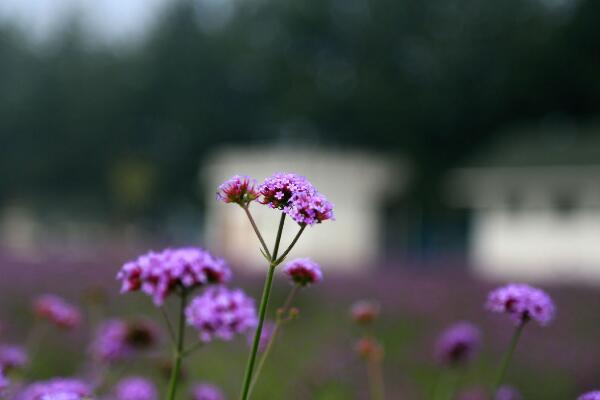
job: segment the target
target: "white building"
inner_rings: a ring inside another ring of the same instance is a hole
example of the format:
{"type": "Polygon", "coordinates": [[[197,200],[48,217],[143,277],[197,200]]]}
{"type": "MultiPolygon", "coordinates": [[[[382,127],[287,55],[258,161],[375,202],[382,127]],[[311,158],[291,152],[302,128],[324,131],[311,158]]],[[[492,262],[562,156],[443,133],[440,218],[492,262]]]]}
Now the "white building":
{"type": "Polygon", "coordinates": [[[507,280],[574,282],[600,282],[600,145],[597,135],[592,134],[555,137],[551,135],[532,137],[530,133],[526,142],[520,138],[510,146],[499,147],[493,156],[486,155],[488,165],[457,170],[453,177],[453,187],[456,191],[455,198],[471,212],[471,230],[469,240],[469,255],[476,272],[488,278],[507,280]]]}
{"type": "MultiPolygon", "coordinates": [[[[215,200],[217,186],[235,174],[252,176],[260,182],[268,176],[276,172],[293,172],[307,177],[334,205],[335,221],[328,221],[312,227],[308,227],[289,257],[309,257],[332,268],[338,267],[347,270],[356,270],[373,266],[381,247],[382,219],[380,206],[387,196],[395,195],[406,186],[406,170],[401,162],[380,155],[357,151],[336,151],[319,148],[295,147],[247,147],[225,148],[215,152],[202,168],[201,173],[206,188],[216,188],[207,193],[207,220],[205,234],[209,246],[234,264],[264,268],[265,262],[259,252],[259,244],[243,211],[237,206],[215,200]]],[[[272,247],[280,214],[259,204],[253,204],[250,209],[268,244],[272,247]]],[[[282,242],[284,247],[297,232],[298,225],[288,218],[282,242]]]]}

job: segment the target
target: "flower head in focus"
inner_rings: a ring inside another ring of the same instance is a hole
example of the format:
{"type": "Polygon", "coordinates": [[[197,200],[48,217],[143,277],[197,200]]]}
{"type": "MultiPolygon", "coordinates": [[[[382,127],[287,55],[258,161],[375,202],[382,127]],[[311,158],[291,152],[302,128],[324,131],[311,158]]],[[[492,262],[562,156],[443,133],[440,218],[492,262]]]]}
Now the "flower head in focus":
{"type": "Polygon", "coordinates": [[[125,264],[117,275],[117,279],[122,281],[121,293],[130,292],[141,290],[152,297],[156,305],[162,305],[165,299],[178,288],[191,289],[210,284],[221,284],[227,282],[231,277],[231,271],[223,260],[215,257],[207,251],[199,248],[180,248],[176,249],[166,249],[159,253],[150,252],[139,257],[135,260],[125,264]]]}
{"type": "Polygon", "coordinates": [[[578,397],[577,400],[600,400],[600,391],[592,391],[583,394],[578,397]]]}
{"type": "Polygon", "coordinates": [[[290,205],[292,197],[301,193],[305,193],[308,195],[312,195],[316,194],[316,190],[310,182],[303,176],[291,173],[277,173],[267,178],[257,189],[261,197],[258,201],[272,208],[282,210],[290,205]]]}
{"type": "Polygon", "coordinates": [[[367,325],[371,323],[376,320],[379,316],[380,312],[380,306],[378,302],[364,300],[360,300],[353,304],[350,311],[352,319],[358,324],[363,325],[367,325]]]}
{"type": "Polygon", "coordinates": [[[20,346],[10,345],[2,345],[0,348],[0,371],[5,372],[17,369],[21,369],[27,365],[28,361],[27,353],[25,352],[24,348],[20,346]]]}
{"type": "Polygon", "coordinates": [[[58,296],[50,294],[46,294],[38,297],[34,303],[34,313],[40,318],[45,319],[53,323],[62,328],[69,329],[73,328],[79,325],[81,320],[81,315],[78,308],[68,303],[58,296]]]}
{"type": "Polygon", "coordinates": [[[554,317],[555,311],[555,306],[552,300],[547,293],[540,289],[524,284],[510,284],[494,290],[489,294],[486,305],[487,309],[493,312],[504,313],[508,314],[517,324],[523,324],[531,319],[536,321],[543,326],[548,325],[554,317]]]}
{"type": "Polygon", "coordinates": [[[225,400],[225,397],[222,391],[216,386],[212,384],[205,383],[201,383],[194,386],[191,391],[192,396],[191,396],[193,400],[225,400]]]}
{"type": "Polygon", "coordinates": [[[249,297],[240,289],[236,289],[230,290],[224,287],[216,287],[207,289],[203,294],[193,299],[185,310],[187,324],[196,328],[202,341],[207,342],[217,338],[224,340],[230,340],[237,334],[246,334],[257,325],[257,314],[254,300],[249,297]]]}
{"type": "Polygon", "coordinates": [[[506,386],[501,386],[496,392],[494,399],[495,400],[522,400],[522,397],[519,391],[515,388],[514,387],[505,385],[506,386]]]}
{"type": "Polygon", "coordinates": [[[323,280],[323,275],[320,266],[313,261],[307,258],[298,258],[289,262],[284,266],[283,271],[293,283],[304,287],[309,285],[318,283],[323,280]]]}
{"type": "Polygon", "coordinates": [[[217,196],[218,199],[226,203],[236,203],[243,207],[247,205],[258,198],[259,194],[255,188],[256,184],[256,181],[247,176],[242,176],[236,175],[231,178],[219,186],[217,196]]]}
{"type": "Polygon", "coordinates": [[[435,346],[435,351],[436,359],[443,365],[461,365],[471,360],[480,347],[481,335],[479,329],[471,323],[465,322],[460,322],[451,326],[444,331],[438,339],[435,346]]]}
{"type": "Polygon", "coordinates": [[[72,400],[78,400],[92,397],[92,391],[90,385],[82,381],[68,378],[55,378],[50,380],[35,382],[27,386],[17,397],[18,400],[72,400]]]}
{"type": "Polygon", "coordinates": [[[159,330],[153,323],[143,320],[137,320],[129,321],[118,319],[106,320],[99,328],[94,341],[91,346],[91,352],[97,360],[105,362],[116,362],[132,358],[156,346],[159,340],[159,330]]]}
{"type": "Polygon", "coordinates": [[[148,379],[141,377],[135,376],[122,379],[117,384],[114,389],[114,400],[159,400],[158,392],[154,384],[148,379]]]}

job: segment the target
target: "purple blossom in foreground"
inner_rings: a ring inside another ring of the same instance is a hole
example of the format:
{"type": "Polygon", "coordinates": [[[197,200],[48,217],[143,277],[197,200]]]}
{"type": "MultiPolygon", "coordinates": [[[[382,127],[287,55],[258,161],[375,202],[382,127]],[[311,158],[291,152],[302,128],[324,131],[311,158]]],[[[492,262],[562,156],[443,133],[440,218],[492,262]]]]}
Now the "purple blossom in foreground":
{"type": "Polygon", "coordinates": [[[191,392],[193,400],[225,400],[225,397],[221,390],[216,386],[211,384],[204,383],[202,384],[198,384],[193,387],[191,392]]]}
{"type": "Polygon", "coordinates": [[[284,266],[283,271],[291,280],[293,283],[304,286],[321,282],[323,279],[323,275],[320,266],[313,261],[307,258],[299,258],[289,262],[284,266]]]}
{"type": "Polygon", "coordinates": [[[444,331],[438,339],[435,346],[435,351],[436,359],[443,365],[453,365],[464,364],[472,359],[480,347],[481,335],[479,329],[471,323],[465,322],[460,322],[451,326],[444,331]]]}
{"type": "Polygon", "coordinates": [[[158,400],[158,392],[154,384],[146,378],[135,376],[137,377],[131,377],[125,378],[118,382],[114,389],[114,400],[158,400]]]}
{"type": "Polygon", "coordinates": [[[34,312],[39,317],[48,320],[62,328],[69,329],[73,328],[79,325],[81,320],[81,315],[78,308],[68,303],[58,296],[50,294],[46,294],[38,297],[34,303],[34,312]]]}
{"type": "Polygon", "coordinates": [[[235,334],[246,334],[257,325],[257,315],[254,300],[249,297],[240,289],[230,290],[224,287],[208,288],[203,294],[193,299],[185,310],[187,323],[196,328],[202,341],[208,342],[215,338],[225,340],[229,340],[233,338],[235,334]]]}
{"type": "Polygon", "coordinates": [[[305,193],[309,195],[316,195],[316,190],[310,182],[303,176],[291,173],[277,173],[265,179],[265,181],[257,188],[261,196],[259,201],[271,208],[283,210],[288,207],[293,196],[301,193],[305,193]]]}
{"type": "Polygon", "coordinates": [[[91,389],[89,385],[79,380],[66,378],[55,378],[50,380],[37,382],[33,383],[28,386],[17,396],[17,400],[45,400],[49,399],[54,400],[68,400],[75,399],[90,398],[92,394],[91,389]]]}
{"type": "Polygon", "coordinates": [[[494,400],[522,400],[522,397],[519,391],[513,387],[509,386],[501,386],[497,391],[495,395],[494,400]]]}
{"type": "Polygon", "coordinates": [[[135,260],[125,264],[117,275],[117,279],[122,281],[121,293],[131,292],[140,290],[152,297],[156,305],[162,305],[165,299],[178,288],[184,288],[191,289],[209,284],[219,284],[227,282],[231,277],[231,271],[223,260],[215,257],[207,251],[200,248],[195,248],[167,249],[159,253],[150,252],[139,257],[135,260]]]}
{"type": "Polygon", "coordinates": [[[592,391],[583,394],[578,397],[577,400],[600,400],[600,391],[592,391]]]}
{"type": "Polygon", "coordinates": [[[555,311],[555,307],[553,301],[543,290],[524,284],[510,284],[493,290],[489,295],[486,306],[490,311],[508,314],[518,324],[524,323],[531,319],[535,320],[542,326],[548,325],[554,317],[555,311]]]}
{"type": "Polygon", "coordinates": [[[128,321],[117,319],[106,320],[99,328],[94,341],[91,346],[91,351],[93,355],[97,360],[105,362],[115,362],[129,359],[155,346],[159,340],[158,328],[153,324],[147,321],[140,320],[134,321],[128,321]]]}
{"type": "Polygon", "coordinates": [[[28,358],[26,353],[23,347],[19,346],[11,345],[2,345],[0,348],[0,371],[6,372],[6,371],[14,369],[20,369],[24,367],[28,362],[28,358]]]}
{"type": "Polygon", "coordinates": [[[226,203],[236,203],[242,206],[244,206],[258,198],[259,194],[255,188],[256,186],[256,181],[247,176],[243,176],[235,175],[219,186],[217,196],[218,199],[226,203]]]}

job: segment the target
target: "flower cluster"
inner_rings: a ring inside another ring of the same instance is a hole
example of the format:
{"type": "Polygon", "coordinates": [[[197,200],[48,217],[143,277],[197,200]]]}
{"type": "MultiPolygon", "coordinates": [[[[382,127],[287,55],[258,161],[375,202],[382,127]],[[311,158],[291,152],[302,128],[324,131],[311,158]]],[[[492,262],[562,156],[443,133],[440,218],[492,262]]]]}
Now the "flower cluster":
{"type": "Polygon", "coordinates": [[[20,346],[8,345],[0,346],[0,371],[4,372],[15,369],[22,369],[28,362],[28,358],[25,350],[20,346]]]}
{"type": "Polygon", "coordinates": [[[486,306],[490,311],[508,314],[518,324],[522,324],[531,319],[535,320],[542,326],[549,324],[553,319],[555,311],[555,307],[553,301],[543,290],[535,288],[525,284],[509,284],[493,291],[489,294],[486,306]]]}
{"type": "Polygon", "coordinates": [[[29,385],[17,397],[18,400],[77,400],[91,397],[92,391],[89,385],[79,380],[74,379],[56,378],[50,380],[37,382],[29,385]]]}
{"type": "Polygon", "coordinates": [[[242,176],[236,175],[231,178],[219,186],[217,196],[218,199],[226,203],[236,203],[242,206],[246,206],[250,202],[255,200],[259,195],[255,188],[256,184],[256,181],[247,176],[242,176]]]}
{"type": "Polygon", "coordinates": [[[118,273],[117,278],[122,281],[121,293],[130,292],[141,290],[152,297],[156,305],[161,305],[168,296],[178,288],[190,289],[209,284],[218,284],[227,282],[231,277],[231,271],[222,259],[216,258],[207,251],[199,248],[180,248],[178,249],[167,249],[161,252],[150,252],[131,262],[127,262],[118,273]]]}
{"type": "Polygon", "coordinates": [[[192,388],[191,392],[192,396],[191,396],[193,400],[225,400],[225,397],[221,390],[216,386],[208,383],[204,383],[202,384],[198,384],[192,388]]]}
{"type": "Polygon", "coordinates": [[[508,386],[504,385],[506,386],[501,386],[496,392],[494,399],[495,400],[522,400],[522,397],[520,392],[515,388],[511,386],[508,386]]]}
{"type": "Polygon", "coordinates": [[[154,384],[150,381],[142,377],[135,376],[122,379],[117,384],[114,389],[114,400],[159,400],[158,392],[154,384]]]}
{"type": "Polygon", "coordinates": [[[78,326],[81,320],[81,315],[78,308],[68,303],[58,296],[50,294],[39,296],[34,303],[34,312],[39,317],[50,321],[60,327],[68,329],[78,326]]]}
{"type": "Polygon", "coordinates": [[[318,283],[323,280],[323,275],[320,266],[313,261],[307,258],[299,258],[289,262],[284,266],[283,271],[291,280],[295,284],[302,286],[318,283]]]}
{"type": "Polygon", "coordinates": [[[309,181],[304,177],[296,174],[288,173],[279,173],[267,178],[258,188],[261,198],[258,200],[263,204],[275,209],[280,209],[301,225],[312,225],[326,220],[333,219],[333,206],[323,195],[319,193],[309,181]]]}
{"type": "Polygon", "coordinates": [[[353,304],[350,311],[352,319],[358,324],[362,325],[366,325],[371,323],[377,319],[380,313],[380,305],[376,302],[364,300],[360,300],[353,304]]]}
{"type": "Polygon", "coordinates": [[[600,391],[590,391],[592,392],[588,392],[579,396],[577,400],[600,400],[600,391]]]}
{"type": "Polygon", "coordinates": [[[235,334],[245,334],[257,325],[257,315],[254,300],[249,297],[240,289],[230,290],[224,287],[215,287],[207,290],[201,295],[192,300],[185,311],[188,325],[195,327],[198,331],[201,340],[207,342],[215,338],[226,340],[232,339],[235,334]]]}
{"type": "Polygon", "coordinates": [[[91,352],[97,360],[105,362],[115,362],[129,359],[139,354],[144,351],[152,348],[157,344],[159,337],[159,332],[157,327],[148,321],[142,320],[128,321],[117,319],[111,319],[103,323],[99,328],[94,341],[91,347],[91,352]]]}
{"type": "Polygon", "coordinates": [[[479,348],[480,344],[480,332],[478,328],[472,324],[467,322],[458,322],[445,330],[438,339],[435,346],[435,352],[436,358],[441,365],[457,365],[462,364],[471,360],[479,348]]]}

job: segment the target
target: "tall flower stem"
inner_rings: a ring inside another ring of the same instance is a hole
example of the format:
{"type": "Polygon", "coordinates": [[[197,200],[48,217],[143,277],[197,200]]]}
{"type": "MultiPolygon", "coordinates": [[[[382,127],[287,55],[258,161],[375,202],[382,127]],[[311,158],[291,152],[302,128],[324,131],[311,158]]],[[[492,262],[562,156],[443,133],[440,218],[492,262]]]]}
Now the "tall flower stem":
{"type": "Polygon", "coordinates": [[[262,248],[262,249],[268,258],[271,259],[273,258],[270,253],[267,246],[265,241],[259,230],[251,213],[250,212],[249,208],[249,204],[247,204],[243,206],[242,207],[248,218],[254,231],[258,238],[261,244],[262,248]]]}
{"type": "Polygon", "coordinates": [[[284,225],[286,213],[282,213],[280,220],[275,243],[267,275],[264,286],[259,309],[258,324],[255,333],[254,338],[245,373],[243,386],[240,398],[242,400],[247,400],[249,397],[249,391],[253,372],[261,336],[271,290],[272,286],[275,269],[277,265],[275,261],[277,257],[284,225]]]}
{"type": "Polygon", "coordinates": [[[371,396],[371,400],[384,400],[385,396],[384,391],[384,385],[383,374],[381,366],[382,360],[367,360],[367,370],[370,390],[371,396]]]}
{"type": "Polygon", "coordinates": [[[527,320],[525,320],[518,325],[513,334],[508,348],[503,357],[495,379],[492,388],[492,396],[494,396],[502,382],[513,354],[515,350],[527,320]]]}
{"type": "Polygon", "coordinates": [[[270,337],[262,355],[257,365],[256,370],[251,382],[249,393],[251,395],[260,375],[269,356],[275,341],[277,335],[284,320],[284,316],[286,315],[297,292],[300,287],[298,284],[293,287],[288,296],[285,302],[283,307],[278,311],[278,315],[270,337]]]}
{"type": "Polygon", "coordinates": [[[177,389],[177,384],[179,379],[182,359],[184,355],[183,353],[183,349],[185,338],[185,310],[187,295],[187,290],[182,289],[180,297],[180,303],[178,327],[176,345],[174,353],[174,357],[168,391],[168,400],[174,400],[177,389]]]}

